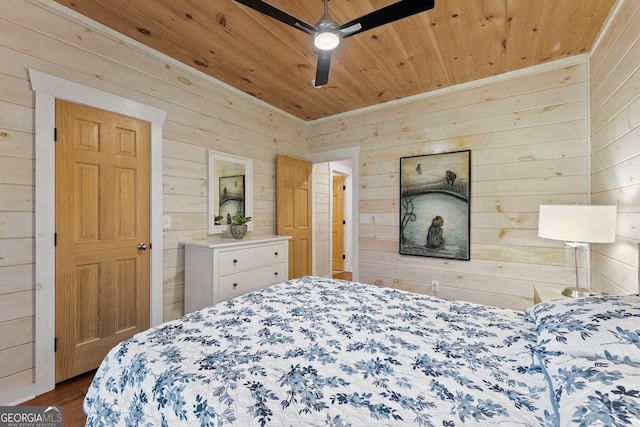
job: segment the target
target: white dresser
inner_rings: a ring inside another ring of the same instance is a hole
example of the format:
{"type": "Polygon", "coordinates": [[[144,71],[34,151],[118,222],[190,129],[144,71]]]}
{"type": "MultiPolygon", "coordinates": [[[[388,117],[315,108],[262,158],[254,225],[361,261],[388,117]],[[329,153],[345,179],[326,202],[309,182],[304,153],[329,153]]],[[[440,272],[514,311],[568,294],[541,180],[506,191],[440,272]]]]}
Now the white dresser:
{"type": "Polygon", "coordinates": [[[185,284],[184,311],[188,313],[236,296],[287,280],[288,276],[288,248],[290,236],[252,236],[239,240],[228,238],[220,238],[198,241],[181,242],[185,247],[185,284]]]}

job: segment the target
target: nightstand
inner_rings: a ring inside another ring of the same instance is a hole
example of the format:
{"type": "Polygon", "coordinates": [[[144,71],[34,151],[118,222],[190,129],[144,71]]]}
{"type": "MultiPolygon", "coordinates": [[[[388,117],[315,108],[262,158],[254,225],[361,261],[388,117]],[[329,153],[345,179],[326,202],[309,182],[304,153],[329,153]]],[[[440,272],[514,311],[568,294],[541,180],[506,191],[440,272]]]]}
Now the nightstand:
{"type": "Polygon", "coordinates": [[[559,299],[565,299],[569,297],[562,295],[562,291],[566,286],[540,284],[534,286],[534,304],[547,301],[559,299]]]}

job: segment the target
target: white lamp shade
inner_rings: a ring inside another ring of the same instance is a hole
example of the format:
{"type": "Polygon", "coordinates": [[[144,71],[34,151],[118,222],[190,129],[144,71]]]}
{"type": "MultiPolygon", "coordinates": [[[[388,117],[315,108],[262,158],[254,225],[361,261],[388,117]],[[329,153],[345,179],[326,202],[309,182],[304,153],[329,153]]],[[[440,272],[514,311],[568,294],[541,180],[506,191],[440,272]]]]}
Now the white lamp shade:
{"type": "Polygon", "coordinates": [[[609,243],[615,241],[617,206],[593,205],[539,205],[539,217],[538,236],[550,239],[572,242],[597,243],[609,243]]]}

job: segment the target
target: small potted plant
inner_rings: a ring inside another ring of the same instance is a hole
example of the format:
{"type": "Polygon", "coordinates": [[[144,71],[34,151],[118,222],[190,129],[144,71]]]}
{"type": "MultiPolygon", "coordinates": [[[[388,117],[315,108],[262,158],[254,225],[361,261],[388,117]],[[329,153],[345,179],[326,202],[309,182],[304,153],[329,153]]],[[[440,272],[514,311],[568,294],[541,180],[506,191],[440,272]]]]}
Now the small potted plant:
{"type": "Polygon", "coordinates": [[[223,216],[219,215],[215,215],[214,218],[214,223],[215,225],[219,225],[221,224],[220,222],[223,218],[223,216]]]}
{"type": "Polygon", "coordinates": [[[236,215],[231,218],[232,221],[230,225],[230,229],[231,233],[235,239],[242,239],[247,231],[247,223],[253,219],[250,217],[245,217],[240,215],[236,215]]]}

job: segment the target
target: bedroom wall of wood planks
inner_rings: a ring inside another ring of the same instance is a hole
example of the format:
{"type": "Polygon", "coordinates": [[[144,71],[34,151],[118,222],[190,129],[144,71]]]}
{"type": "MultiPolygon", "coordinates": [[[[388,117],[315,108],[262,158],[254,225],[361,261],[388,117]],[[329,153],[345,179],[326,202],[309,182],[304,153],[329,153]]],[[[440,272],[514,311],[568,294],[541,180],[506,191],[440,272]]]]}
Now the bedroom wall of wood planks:
{"type": "MultiPolygon", "coordinates": [[[[359,190],[358,212],[376,214],[378,225],[359,224],[360,280],[430,293],[425,284],[436,278],[442,286],[439,295],[516,308],[531,305],[535,283],[558,283],[559,288],[570,281],[562,245],[536,237],[537,207],[540,203],[586,203],[591,185],[593,203],[620,203],[617,244],[594,248],[594,284],[608,290],[634,292],[636,260],[633,242],[639,240],[638,163],[640,159],[638,97],[640,78],[637,61],[640,14],[637,2],[624,0],[592,58],[583,56],[529,70],[342,116],[305,123],[259,101],[119,37],[101,27],[59,11],[44,0],[3,1],[0,19],[0,308],[0,405],[33,383],[34,193],[34,100],[27,73],[28,67],[161,108],[168,112],[164,133],[164,213],[172,216],[172,228],[164,231],[164,320],[182,315],[184,271],[180,240],[203,237],[206,231],[206,149],[213,149],[254,158],[255,232],[267,235],[275,231],[275,153],[303,157],[310,152],[360,145],[360,176],[353,179],[359,190]],[[400,156],[466,149],[472,149],[472,262],[461,262],[401,256],[397,252],[398,191],[397,170],[400,156]],[[589,134],[592,138],[591,180],[589,170],[589,134]]],[[[328,218],[328,202],[318,208],[315,251],[328,254],[328,224],[323,228],[322,220],[328,218]]],[[[330,271],[327,257],[315,259],[318,271],[330,271]]],[[[318,173],[318,184],[327,185],[328,174],[318,173]]]]}
{"type": "Polygon", "coordinates": [[[609,25],[592,52],[590,61],[591,161],[591,188],[593,204],[614,204],[618,206],[616,243],[608,245],[594,245],[592,259],[592,282],[597,289],[612,293],[628,292],[638,293],[638,249],[636,245],[640,238],[640,143],[640,46],[640,2],[626,0],[618,2],[609,25]]]}
{"type": "Polygon", "coordinates": [[[532,303],[533,286],[538,283],[568,284],[571,278],[565,262],[565,250],[562,243],[537,237],[538,205],[548,203],[587,203],[588,198],[588,67],[586,55],[511,74],[439,91],[425,96],[395,102],[379,108],[309,122],[307,130],[312,152],[360,145],[359,215],[376,215],[377,224],[360,224],[359,248],[361,281],[431,294],[430,281],[434,279],[440,282],[440,296],[522,309],[532,303]],[[398,255],[399,204],[399,157],[447,152],[471,149],[471,262],[398,255]]]}

